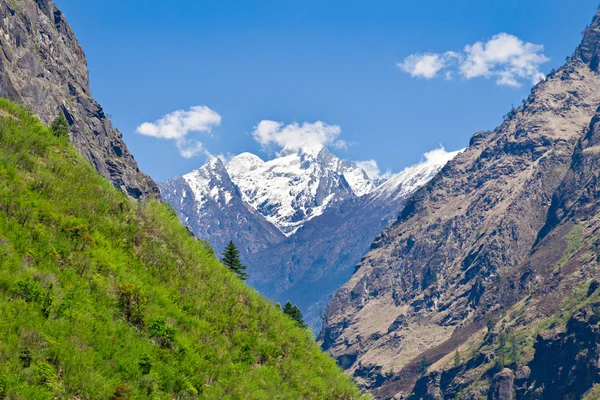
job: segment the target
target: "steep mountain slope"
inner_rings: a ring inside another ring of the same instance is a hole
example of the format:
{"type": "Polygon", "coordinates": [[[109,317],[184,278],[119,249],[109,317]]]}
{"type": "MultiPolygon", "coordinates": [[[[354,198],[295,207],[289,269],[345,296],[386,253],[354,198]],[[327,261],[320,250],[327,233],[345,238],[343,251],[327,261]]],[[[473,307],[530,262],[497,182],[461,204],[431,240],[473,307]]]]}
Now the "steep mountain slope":
{"type": "Polygon", "coordinates": [[[402,209],[403,200],[435,176],[446,163],[456,156],[459,152],[449,152],[439,149],[428,153],[422,163],[406,169],[364,196],[347,200],[328,208],[322,215],[307,222],[293,235],[281,242],[262,251],[250,255],[247,262],[250,267],[250,283],[268,296],[284,302],[290,298],[304,310],[306,320],[315,332],[319,332],[323,313],[331,294],[349,279],[354,270],[355,265],[368,250],[373,240],[402,209]]]}
{"type": "Polygon", "coordinates": [[[374,185],[364,171],[354,165],[339,159],[329,152],[323,145],[306,144],[300,148],[284,148],[275,159],[265,162],[255,155],[244,153],[232,159],[227,166],[231,178],[240,189],[244,200],[286,235],[289,236],[308,221],[322,214],[327,207],[344,200],[361,196],[372,190],[374,185]]]}
{"type": "MultiPolygon", "coordinates": [[[[548,212],[553,196],[568,170],[576,143],[584,135],[600,103],[599,49],[599,16],[585,32],[582,44],[564,66],[536,86],[522,107],[512,111],[502,125],[492,132],[480,132],[474,136],[469,147],[451,162],[430,182],[409,199],[398,220],[379,236],[351,279],[336,295],[328,307],[325,325],[321,335],[323,346],[365,387],[371,389],[376,396],[386,398],[410,392],[422,369],[423,358],[430,362],[441,360],[466,343],[468,338],[484,331],[487,321],[507,310],[520,300],[523,293],[511,290],[515,283],[510,279],[531,254],[540,232],[546,224],[548,212]]],[[[556,293],[558,303],[570,290],[556,293]]],[[[534,274],[532,284],[544,278],[534,274]]]]}
{"type": "Polygon", "coordinates": [[[599,194],[600,160],[600,108],[592,121],[589,130],[576,147],[569,170],[554,194],[547,220],[530,255],[506,279],[505,299],[508,305],[495,324],[490,324],[484,335],[461,349],[462,354],[475,354],[459,365],[443,360],[416,383],[413,398],[477,398],[488,395],[491,399],[510,398],[515,393],[517,399],[596,399],[600,393],[600,373],[598,344],[600,339],[600,284],[598,280],[600,273],[600,198],[599,194]],[[501,393],[509,393],[510,397],[501,397],[501,393]]]}
{"type": "Polygon", "coordinates": [[[135,198],[159,197],[158,188],[150,178],[141,172],[122,139],[122,135],[112,125],[100,106],[91,96],[86,57],[64,16],[51,0],[0,0],[0,96],[25,105],[45,123],[50,123],[62,110],[70,124],[74,145],[86,159],[94,165],[101,175],[112,181],[116,187],[135,198]]]}
{"type": "Polygon", "coordinates": [[[299,328],[279,310],[240,281],[216,260],[210,249],[190,236],[172,211],[156,200],[135,201],[116,190],[63,139],[57,139],[33,116],[4,100],[0,100],[0,317],[0,398],[17,399],[91,398],[95,399],[156,398],[350,399],[359,397],[360,393],[329,357],[322,353],[306,331],[299,328]]]}
{"type": "Polygon", "coordinates": [[[179,214],[182,221],[190,226],[197,237],[209,240],[211,245],[220,253],[230,240],[234,240],[242,252],[246,254],[262,250],[284,239],[284,234],[252,208],[243,200],[239,189],[231,180],[228,173],[220,159],[216,158],[211,158],[200,168],[184,176],[172,179],[160,184],[161,193],[164,200],[171,203],[179,214]]]}

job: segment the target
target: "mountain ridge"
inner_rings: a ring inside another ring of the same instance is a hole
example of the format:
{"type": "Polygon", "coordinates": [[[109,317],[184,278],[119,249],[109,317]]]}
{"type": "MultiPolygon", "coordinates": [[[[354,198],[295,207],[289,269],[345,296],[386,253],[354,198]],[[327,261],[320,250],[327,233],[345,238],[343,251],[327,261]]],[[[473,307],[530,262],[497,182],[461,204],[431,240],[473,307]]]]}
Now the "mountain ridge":
{"type": "MultiPolygon", "coordinates": [[[[380,234],[348,283],[338,291],[328,308],[324,328],[320,335],[323,345],[359,383],[380,398],[391,398],[409,394],[420,376],[424,357],[434,363],[445,360],[466,343],[468,337],[485,333],[486,322],[502,315],[526,296],[519,288],[519,266],[530,257],[545,225],[554,195],[570,167],[574,148],[586,131],[600,104],[600,80],[598,69],[599,13],[585,33],[581,44],[566,64],[535,86],[523,106],[510,112],[504,122],[492,132],[477,132],[466,150],[447,165],[436,177],[410,197],[398,220],[380,234]]],[[[422,381],[432,391],[425,394],[421,385],[419,395],[437,399],[446,398],[435,380],[442,376],[432,374],[422,381]]],[[[521,277],[531,285],[531,291],[546,278],[547,272],[536,269],[521,277]]],[[[558,305],[573,288],[566,287],[555,295],[558,305]]],[[[476,364],[489,369],[489,361],[476,364]]],[[[473,399],[484,394],[473,392],[473,399]]],[[[462,373],[455,383],[467,376],[462,373]]]]}

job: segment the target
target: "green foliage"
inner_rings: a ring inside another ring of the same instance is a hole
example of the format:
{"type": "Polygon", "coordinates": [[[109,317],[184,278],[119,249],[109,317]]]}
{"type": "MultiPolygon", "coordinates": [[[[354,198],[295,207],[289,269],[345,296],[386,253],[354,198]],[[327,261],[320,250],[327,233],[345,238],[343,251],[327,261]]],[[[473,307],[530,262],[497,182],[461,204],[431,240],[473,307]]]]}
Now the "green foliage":
{"type": "Polygon", "coordinates": [[[27,302],[39,302],[43,295],[43,291],[39,283],[30,278],[17,282],[15,285],[14,293],[16,297],[19,297],[23,299],[27,302]]]}
{"type": "Polygon", "coordinates": [[[117,288],[119,299],[119,306],[126,319],[133,324],[141,324],[143,321],[143,310],[147,300],[146,296],[142,292],[137,286],[131,283],[122,283],[117,288]]]}
{"type": "Polygon", "coordinates": [[[139,366],[142,373],[142,374],[146,375],[150,373],[152,365],[151,359],[149,355],[145,354],[140,358],[140,359],[138,363],[139,366]]]}
{"type": "Polygon", "coordinates": [[[70,128],[68,123],[62,111],[59,111],[58,115],[51,124],[50,130],[55,137],[59,139],[68,139],[70,134],[70,128]]]}
{"type": "Polygon", "coordinates": [[[562,266],[565,262],[569,260],[583,244],[583,227],[580,225],[574,225],[571,231],[567,236],[567,246],[561,258],[558,262],[558,267],[562,266]]]}
{"type": "Polygon", "coordinates": [[[460,354],[458,350],[459,349],[457,349],[454,354],[453,360],[454,364],[455,367],[459,367],[462,363],[462,359],[460,354]]]}
{"type": "Polygon", "coordinates": [[[238,276],[242,281],[246,280],[248,276],[245,270],[248,268],[242,264],[239,257],[239,251],[231,239],[228,244],[223,251],[223,257],[221,261],[224,265],[238,276]]]}
{"type": "Polygon", "coordinates": [[[42,300],[41,312],[44,317],[47,318],[49,317],[52,309],[53,299],[52,288],[53,290],[53,284],[51,283],[44,296],[42,300]]]}
{"type": "Polygon", "coordinates": [[[29,368],[31,364],[32,360],[32,356],[30,351],[27,347],[20,352],[19,359],[24,369],[25,368],[29,368]]]}
{"type": "Polygon", "coordinates": [[[163,204],[155,201],[139,202],[128,198],[110,185],[65,141],[56,138],[52,132],[24,110],[4,100],[0,102],[0,164],[0,322],[0,397],[15,399],[87,398],[92,399],[246,398],[257,399],[354,399],[362,395],[331,358],[323,353],[309,335],[221,264],[206,245],[194,239],[163,204]],[[172,345],[163,347],[157,337],[171,339],[172,345]],[[163,333],[152,338],[155,327],[163,333]],[[163,318],[166,323],[153,324],[163,318]]]}
{"type": "Polygon", "coordinates": [[[306,328],[307,326],[303,320],[303,316],[300,309],[295,305],[294,305],[289,301],[284,305],[283,309],[283,313],[293,320],[299,328],[306,328]]]}
{"type": "Polygon", "coordinates": [[[41,362],[36,365],[34,372],[34,380],[36,384],[51,387],[57,382],[58,378],[56,372],[52,366],[46,362],[41,362]]]}
{"type": "Polygon", "coordinates": [[[174,327],[168,325],[166,318],[162,317],[152,322],[148,329],[149,329],[150,337],[157,340],[158,343],[163,347],[168,348],[172,347],[174,343],[175,335],[176,331],[174,327]]]}

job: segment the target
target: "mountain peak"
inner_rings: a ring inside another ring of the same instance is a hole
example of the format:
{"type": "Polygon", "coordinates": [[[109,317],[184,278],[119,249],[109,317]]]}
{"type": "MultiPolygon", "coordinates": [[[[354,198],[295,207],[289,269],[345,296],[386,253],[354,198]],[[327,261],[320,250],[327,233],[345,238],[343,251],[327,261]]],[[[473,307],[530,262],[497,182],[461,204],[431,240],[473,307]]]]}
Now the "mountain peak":
{"type": "Polygon", "coordinates": [[[261,158],[254,154],[248,152],[244,152],[234,157],[228,162],[226,167],[231,176],[236,176],[253,170],[259,167],[265,163],[261,158]]]}

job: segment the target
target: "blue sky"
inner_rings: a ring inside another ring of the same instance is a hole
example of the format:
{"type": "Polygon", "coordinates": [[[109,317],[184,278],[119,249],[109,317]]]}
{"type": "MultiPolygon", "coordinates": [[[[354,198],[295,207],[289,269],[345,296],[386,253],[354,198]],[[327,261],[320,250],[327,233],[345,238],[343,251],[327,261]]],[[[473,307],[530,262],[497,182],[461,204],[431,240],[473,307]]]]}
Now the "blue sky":
{"type": "Polygon", "coordinates": [[[152,0],[56,0],[72,25],[88,57],[93,94],[113,120],[143,170],[159,181],[191,171],[205,162],[205,150],[213,154],[253,152],[265,158],[272,157],[280,141],[265,152],[254,129],[265,119],[285,124],[270,132],[279,136],[289,123],[298,123],[298,128],[312,129],[318,120],[324,123],[323,133],[333,133],[332,145],[344,141],[348,146],[333,146],[333,151],[345,160],[376,160],[381,170],[397,171],[420,160],[423,154],[442,143],[448,151],[465,147],[474,131],[494,128],[508,111],[530,92],[532,79],[518,78],[521,87],[497,85],[498,76],[466,78],[454,57],[435,79],[416,78],[397,66],[412,54],[435,53],[444,59],[450,50],[466,58],[465,45],[488,41],[500,33],[507,33],[526,43],[544,46],[543,50],[534,47],[533,52],[550,60],[538,66],[543,73],[561,65],[581,40],[581,32],[597,10],[599,0],[421,0],[417,1],[351,0],[243,0],[180,0],[171,2],[152,0]],[[135,129],[145,122],[153,122],[175,110],[185,110],[203,105],[206,132],[190,133],[185,140],[203,145],[196,157],[183,158],[175,141],[138,134],[135,129]],[[444,80],[447,71],[452,72],[452,80],[444,80]]]}

